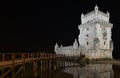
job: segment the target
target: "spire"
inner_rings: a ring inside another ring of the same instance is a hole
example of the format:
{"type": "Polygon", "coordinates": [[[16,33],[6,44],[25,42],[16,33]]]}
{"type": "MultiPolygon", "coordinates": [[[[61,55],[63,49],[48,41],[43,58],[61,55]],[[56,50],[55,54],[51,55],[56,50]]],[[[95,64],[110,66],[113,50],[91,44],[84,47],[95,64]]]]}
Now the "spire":
{"type": "Polygon", "coordinates": [[[56,42],[55,47],[59,47],[57,43],[56,42]]]}
{"type": "Polygon", "coordinates": [[[94,9],[95,9],[95,13],[97,16],[98,12],[98,6],[96,5],[94,9]]]}
{"type": "Polygon", "coordinates": [[[95,9],[96,10],[98,10],[98,6],[96,4],[95,9]]]}
{"type": "Polygon", "coordinates": [[[77,40],[76,37],[74,43],[77,43],[77,40]]]}
{"type": "Polygon", "coordinates": [[[83,19],[84,15],[82,12],[81,17],[81,21],[83,19]]]}
{"type": "Polygon", "coordinates": [[[107,10],[107,15],[109,18],[110,14],[107,10]]]}
{"type": "Polygon", "coordinates": [[[78,43],[76,37],[75,40],[73,44],[74,48],[78,48],[78,43]]]}
{"type": "Polygon", "coordinates": [[[82,12],[81,17],[82,19],[84,15],[84,14],[82,12]]]}
{"type": "Polygon", "coordinates": [[[58,44],[56,43],[54,48],[55,50],[59,48],[58,44]]]}
{"type": "Polygon", "coordinates": [[[61,43],[60,49],[61,48],[63,47],[61,43]]]}

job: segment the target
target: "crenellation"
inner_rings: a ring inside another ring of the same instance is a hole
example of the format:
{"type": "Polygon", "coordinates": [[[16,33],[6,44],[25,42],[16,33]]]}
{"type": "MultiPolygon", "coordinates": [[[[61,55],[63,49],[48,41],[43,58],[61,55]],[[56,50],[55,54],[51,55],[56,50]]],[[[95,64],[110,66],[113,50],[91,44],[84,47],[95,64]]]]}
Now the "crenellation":
{"type": "Polygon", "coordinates": [[[98,11],[98,13],[104,16],[109,17],[110,15],[108,11],[106,12],[108,13],[104,13],[100,11],[98,11]]]}
{"type": "Polygon", "coordinates": [[[104,13],[98,10],[98,7],[96,6],[94,11],[89,12],[91,13],[83,14],[82,12],[81,17],[81,23],[83,24],[89,21],[94,20],[99,20],[97,19],[102,20],[108,22],[109,22],[109,19],[110,15],[108,11],[106,12],[108,13],[104,13]]]}
{"type": "Polygon", "coordinates": [[[85,14],[83,18],[85,18],[89,16],[94,14],[95,12],[96,11],[92,11],[90,12],[86,14],[85,14]]]}

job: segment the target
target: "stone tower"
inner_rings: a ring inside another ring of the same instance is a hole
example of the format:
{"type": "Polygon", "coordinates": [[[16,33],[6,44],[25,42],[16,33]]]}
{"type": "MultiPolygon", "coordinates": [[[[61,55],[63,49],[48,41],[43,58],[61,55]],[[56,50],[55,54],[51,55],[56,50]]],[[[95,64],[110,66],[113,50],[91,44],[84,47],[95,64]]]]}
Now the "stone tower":
{"type": "Polygon", "coordinates": [[[100,11],[97,5],[96,5],[93,11],[89,12],[90,13],[84,14],[82,12],[81,17],[81,23],[82,24],[78,25],[79,31],[80,29],[80,34],[78,36],[78,43],[76,38],[73,44],[74,45],[66,46],[60,46],[60,47],[56,44],[54,48],[54,50],[56,53],[57,54],[63,54],[67,56],[79,56],[81,53],[85,55],[86,58],[112,58],[113,43],[111,37],[111,30],[113,26],[114,25],[109,22],[110,16],[109,12],[104,13],[100,11]]]}
{"type": "Polygon", "coordinates": [[[94,58],[112,58],[112,52],[113,48],[112,45],[113,47],[111,36],[111,30],[113,26],[114,25],[110,23],[109,20],[110,16],[109,12],[105,13],[101,12],[98,7],[97,5],[96,5],[93,11],[87,14],[83,14],[82,12],[81,17],[81,25],[78,26],[78,27],[80,31],[79,37],[78,38],[79,44],[85,48],[87,50],[83,52],[81,52],[87,56],[85,57],[94,58]]]}

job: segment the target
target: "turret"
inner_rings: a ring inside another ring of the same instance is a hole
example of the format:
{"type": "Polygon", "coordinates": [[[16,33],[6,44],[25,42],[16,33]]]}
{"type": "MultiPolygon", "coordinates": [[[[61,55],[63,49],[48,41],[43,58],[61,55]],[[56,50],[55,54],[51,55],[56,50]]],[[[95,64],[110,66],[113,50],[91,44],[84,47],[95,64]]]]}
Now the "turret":
{"type": "Polygon", "coordinates": [[[61,48],[63,47],[61,43],[60,49],[61,48]]]}
{"type": "Polygon", "coordinates": [[[98,6],[96,5],[94,9],[95,10],[95,14],[99,13],[98,12],[98,6]]]}
{"type": "Polygon", "coordinates": [[[110,14],[107,10],[107,15],[109,18],[110,14]]]}
{"type": "Polygon", "coordinates": [[[56,42],[54,49],[55,52],[59,47],[57,43],[56,42]]]}
{"type": "Polygon", "coordinates": [[[78,47],[78,43],[76,38],[73,44],[73,46],[76,50],[78,47]]]}
{"type": "Polygon", "coordinates": [[[84,14],[82,12],[81,17],[81,21],[84,17],[84,14]]]}

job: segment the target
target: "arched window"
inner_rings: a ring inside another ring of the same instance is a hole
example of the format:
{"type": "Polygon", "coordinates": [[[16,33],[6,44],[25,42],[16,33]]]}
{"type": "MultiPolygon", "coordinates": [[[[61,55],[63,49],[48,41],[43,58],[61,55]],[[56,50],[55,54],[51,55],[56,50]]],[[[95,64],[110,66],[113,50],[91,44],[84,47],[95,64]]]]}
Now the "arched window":
{"type": "Polygon", "coordinates": [[[88,34],[85,36],[88,37],[88,34]]]}
{"type": "Polygon", "coordinates": [[[89,45],[88,41],[87,44],[88,45],[89,45]]]}
{"type": "Polygon", "coordinates": [[[89,28],[87,28],[87,31],[89,31],[89,28]]]}
{"type": "Polygon", "coordinates": [[[104,46],[106,44],[105,40],[104,42],[104,46]]]}

